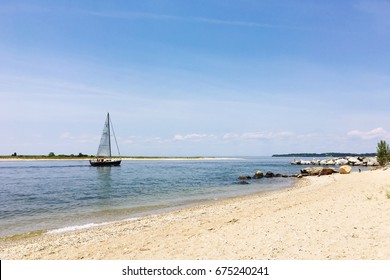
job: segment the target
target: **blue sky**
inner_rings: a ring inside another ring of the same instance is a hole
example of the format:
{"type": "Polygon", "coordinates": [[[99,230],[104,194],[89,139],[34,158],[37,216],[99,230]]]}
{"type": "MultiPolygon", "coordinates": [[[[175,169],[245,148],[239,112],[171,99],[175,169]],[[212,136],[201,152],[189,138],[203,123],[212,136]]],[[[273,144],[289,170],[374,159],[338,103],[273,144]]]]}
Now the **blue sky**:
{"type": "Polygon", "coordinates": [[[306,152],[375,152],[376,143],[382,139],[390,141],[390,1],[380,0],[311,1],[212,0],[130,1],[4,1],[0,3],[0,119],[1,137],[0,154],[89,153],[96,152],[106,112],[111,113],[122,155],[173,156],[218,156],[271,155],[275,153],[306,152]]]}

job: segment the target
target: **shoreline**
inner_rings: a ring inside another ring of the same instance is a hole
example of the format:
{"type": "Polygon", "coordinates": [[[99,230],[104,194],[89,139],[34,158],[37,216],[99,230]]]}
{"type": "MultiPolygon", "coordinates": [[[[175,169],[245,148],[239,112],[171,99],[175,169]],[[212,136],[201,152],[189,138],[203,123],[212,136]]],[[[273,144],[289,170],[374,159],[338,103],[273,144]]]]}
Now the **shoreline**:
{"type": "Polygon", "coordinates": [[[0,243],[9,241],[22,240],[28,238],[47,235],[53,235],[62,233],[66,234],[68,233],[87,230],[93,228],[120,223],[124,223],[130,221],[163,215],[183,210],[191,210],[192,208],[205,207],[217,203],[222,203],[238,199],[242,199],[254,196],[265,196],[272,193],[282,192],[283,190],[294,188],[298,186],[299,181],[291,181],[290,184],[286,184],[282,189],[260,190],[253,193],[245,194],[240,194],[229,196],[225,196],[213,199],[202,199],[175,206],[171,206],[164,208],[158,208],[149,211],[137,213],[126,218],[122,218],[115,220],[90,222],[83,224],[74,225],[55,228],[43,229],[39,229],[10,235],[0,236],[0,243]]]}
{"type": "Polygon", "coordinates": [[[390,169],[382,170],[355,172],[348,175],[335,174],[327,176],[303,178],[296,187],[266,193],[225,199],[204,205],[190,207],[156,215],[138,218],[64,233],[46,234],[20,240],[0,242],[0,259],[174,259],[358,259],[390,259],[390,214],[390,184],[386,184],[390,176],[390,169]]]}

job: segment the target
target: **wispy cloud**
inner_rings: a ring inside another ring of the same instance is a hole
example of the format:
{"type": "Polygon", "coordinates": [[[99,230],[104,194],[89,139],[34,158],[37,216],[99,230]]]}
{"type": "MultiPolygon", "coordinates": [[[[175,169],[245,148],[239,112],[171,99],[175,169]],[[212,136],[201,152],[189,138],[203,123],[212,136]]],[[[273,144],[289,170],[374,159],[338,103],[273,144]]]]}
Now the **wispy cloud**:
{"type": "Polygon", "coordinates": [[[289,132],[281,131],[283,132],[247,132],[239,134],[235,133],[228,133],[223,136],[223,140],[253,140],[270,139],[274,139],[290,137],[294,135],[293,133],[289,132]]]}
{"type": "Polygon", "coordinates": [[[51,96],[53,92],[57,93],[62,92],[67,96],[69,96],[69,93],[77,93],[78,97],[81,93],[82,94],[89,97],[106,96],[110,96],[117,95],[117,93],[88,85],[81,84],[69,82],[60,81],[56,81],[52,79],[38,78],[34,78],[26,76],[20,75],[19,76],[13,75],[0,75],[0,81],[4,81],[6,83],[12,83],[19,86],[25,86],[21,88],[26,88],[30,89],[30,94],[32,88],[39,88],[39,95],[47,95],[48,92],[51,96]]]}
{"type": "Polygon", "coordinates": [[[106,11],[104,12],[88,11],[84,11],[81,13],[92,16],[103,17],[121,19],[140,19],[161,20],[185,20],[185,18],[177,16],[168,15],[162,14],[147,13],[137,12],[126,12],[116,11],[110,12],[106,11]]]}
{"type": "Polygon", "coordinates": [[[224,20],[208,18],[200,17],[191,17],[193,18],[189,18],[186,20],[201,22],[213,24],[228,25],[240,26],[247,27],[253,27],[268,28],[283,27],[266,23],[248,22],[244,21],[240,21],[224,20]]]}
{"type": "Polygon", "coordinates": [[[124,11],[96,11],[86,10],[62,9],[56,9],[33,5],[19,4],[5,5],[0,7],[0,14],[13,14],[28,13],[32,14],[43,13],[59,13],[71,15],[79,14],[98,17],[115,19],[134,20],[139,19],[154,20],[177,21],[181,21],[202,23],[218,25],[226,25],[257,28],[284,28],[295,29],[295,27],[284,25],[280,25],[272,23],[267,23],[248,21],[224,19],[202,17],[198,16],[186,17],[173,15],[144,12],[124,11]]]}
{"type": "Polygon", "coordinates": [[[209,134],[194,133],[184,134],[177,134],[172,137],[174,138],[166,138],[156,137],[144,139],[138,138],[137,142],[155,143],[159,143],[186,142],[199,142],[222,141],[239,141],[262,140],[278,140],[290,138],[297,138],[297,139],[308,136],[304,135],[296,134],[291,132],[283,131],[275,132],[270,131],[266,132],[254,132],[234,133],[234,132],[223,134],[225,135],[209,134]]]}
{"type": "Polygon", "coordinates": [[[386,25],[390,25],[390,1],[380,0],[361,0],[358,5],[358,9],[372,16],[379,22],[386,25]]]}
{"type": "Polygon", "coordinates": [[[187,134],[185,135],[177,134],[174,136],[174,140],[177,141],[194,141],[198,142],[204,140],[212,140],[216,139],[216,136],[212,134],[200,134],[194,133],[192,134],[187,134]]]}
{"type": "MultiPolygon", "coordinates": [[[[172,142],[172,139],[168,139],[160,137],[151,137],[153,138],[148,138],[144,140],[146,143],[153,144],[167,144],[172,142]]],[[[142,140],[138,141],[141,142],[142,142],[142,140]]]]}
{"type": "Polygon", "coordinates": [[[384,129],[380,127],[378,128],[376,128],[369,131],[352,130],[347,133],[348,136],[359,138],[365,140],[369,140],[377,138],[390,138],[390,132],[389,132],[384,129]]]}
{"type": "Polygon", "coordinates": [[[77,136],[72,134],[69,132],[63,132],[59,137],[59,139],[66,142],[70,142],[83,144],[90,143],[94,143],[98,141],[99,137],[95,135],[84,134],[78,135],[77,136]]]}
{"type": "Polygon", "coordinates": [[[128,20],[140,19],[174,21],[181,21],[202,23],[218,25],[226,25],[246,27],[261,28],[289,28],[293,29],[294,27],[289,26],[266,23],[253,22],[249,21],[245,21],[227,20],[211,18],[201,17],[184,17],[171,15],[150,13],[134,12],[118,12],[120,11],[112,12],[104,12],[86,11],[82,12],[88,15],[102,17],[122,19],[130,19],[128,20]]]}

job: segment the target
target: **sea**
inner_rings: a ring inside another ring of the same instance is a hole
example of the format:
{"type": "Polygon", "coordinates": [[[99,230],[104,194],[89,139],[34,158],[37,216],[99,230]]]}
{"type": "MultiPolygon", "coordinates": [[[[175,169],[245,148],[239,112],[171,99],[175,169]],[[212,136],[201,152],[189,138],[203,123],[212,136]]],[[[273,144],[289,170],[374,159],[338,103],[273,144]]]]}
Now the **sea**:
{"type": "Polygon", "coordinates": [[[240,184],[239,175],[253,176],[258,170],[291,175],[298,173],[302,166],[290,165],[292,158],[266,157],[247,157],[245,158],[229,158],[185,160],[123,160],[119,167],[91,167],[87,160],[64,160],[0,161],[0,237],[5,237],[37,232],[56,233],[92,227],[100,224],[146,216],[194,205],[205,204],[227,198],[293,187],[296,178],[264,178],[256,180],[247,180],[248,184],[240,184]]]}

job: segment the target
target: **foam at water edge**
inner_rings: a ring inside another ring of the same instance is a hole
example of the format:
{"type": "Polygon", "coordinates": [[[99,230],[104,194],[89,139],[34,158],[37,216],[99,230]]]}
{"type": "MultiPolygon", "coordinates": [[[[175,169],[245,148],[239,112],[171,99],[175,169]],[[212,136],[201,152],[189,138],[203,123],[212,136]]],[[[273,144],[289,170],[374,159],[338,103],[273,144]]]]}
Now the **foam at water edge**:
{"type": "Polygon", "coordinates": [[[95,227],[107,225],[119,222],[133,221],[139,218],[128,218],[130,219],[126,219],[119,221],[106,222],[98,223],[88,223],[90,224],[72,226],[56,229],[47,231],[46,234],[50,235],[51,234],[57,234],[75,231],[92,228],[95,227]]]}
{"type": "Polygon", "coordinates": [[[80,230],[105,225],[110,223],[90,223],[88,224],[75,226],[71,226],[57,229],[53,230],[48,230],[46,234],[56,234],[68,232],[80,230]]]}

